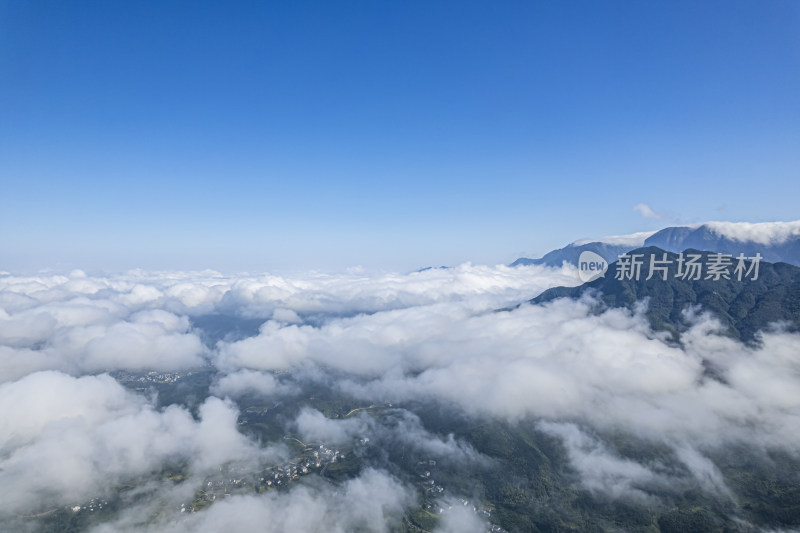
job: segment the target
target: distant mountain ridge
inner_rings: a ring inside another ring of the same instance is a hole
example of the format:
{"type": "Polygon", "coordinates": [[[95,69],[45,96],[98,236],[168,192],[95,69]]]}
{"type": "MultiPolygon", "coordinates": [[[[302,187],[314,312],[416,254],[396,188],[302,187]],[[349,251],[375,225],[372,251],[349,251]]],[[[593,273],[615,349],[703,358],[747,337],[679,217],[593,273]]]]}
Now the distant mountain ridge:
{"type": "Polygon", "coordinates": [[[619,255],[642,246],[654,246],[670,252],[679,252],[689,249],[718,252],[737,256],[741,253],[749,257],[759,252],[764,260],[770,262],[783,262],[800,266],[800,220],[791,222],[750,223],[713,222],[690,226],[669,227],[653,233],[641,233],[629,236],[613,237],[591,242],[578,241],[560,249],[552,251],[537,259],[520,258],[513,262],[510,266],[539,265],[559,267],[565,262],[576,265],[580,254],[585,251],[595,252],[611,263],[617,260],[619,255]]]}
{"type": "Polygon", "coordinates": [[[563,248],[549,252],[541,258],[537,259],[520,258],[509,265],[513,267],[532,265],[541,265],[559,267],[566,262],[577,266],[579,255],[585,251],[591,251],[603,257],[609,263],[616,261],[618,256],[632,249],[634,247],[609,244],[604,242],[592,242],[581,245],[570,244],[563,248]]]}
{"type": "Polygon", "coordinates": [[[785,240],[779,239],[741,240],[733,238],[722,233],[711,224],[705,224],[695,228],[689,227],[676,227],[666,228],[654,234],[645,240],[645,246],[655,246],[668,251],[679,252],[689,248],[699,250],[719,252],[736,256],[742,253],[746,256],[753,256],[757,253],[761,254],[765,261],[776,263],[783,262],[800,266],[800,229],[797,234],[786,236],[785,240]]]}
{"type": "MultiPolygon", "coordinates": [[[[559,298],[578,298],[590,291],[596,291],[598,297],[606,306],[633,309],[637,303],[649,299],[647,315],[654,329],[670,331],[677,337],[685,326],[682,314],[687,307],[699,305],[702,310],[712,312],[728,330],[729,335],[744,341],[753,341],[756,333],[777,322],[783,323],[791,330],[800,330],[800,268],[786,263],[772,263],[761,261],[758,266],[758,279],[744,276],[740,282],[732,271],[729,279],[705,279],[706,273],[699,280],[678,278],[678,255],[652,246],[633,250],[629,254],[642,254],[645,259],[639,279],[615,279],[619,262],[611,263],[605,277],[574,287],[556,287],[546,291],[529,302],[539,304],[559,298]],[[649,256],[653,255],[660,260],[666,252],[668,263],[666,281],[660,271],[647,281],[649,256]]],[[[701,262],[707,265],[713,253],[689,250],[685,253],[699,253],[702,257],[701,262]]],[[[748,269],[753,265],[747,260],[744,264],[748,269]]]]}

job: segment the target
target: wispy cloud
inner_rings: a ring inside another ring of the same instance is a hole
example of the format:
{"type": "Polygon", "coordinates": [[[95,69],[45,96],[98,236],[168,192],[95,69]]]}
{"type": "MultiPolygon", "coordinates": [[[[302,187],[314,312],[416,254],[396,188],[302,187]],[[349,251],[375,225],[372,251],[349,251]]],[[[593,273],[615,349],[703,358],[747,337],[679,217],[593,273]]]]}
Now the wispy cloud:
{"type": "Polygon", "coordinates": [[[664,217],[657,213],[647,204],[643,203],[639,203],[634,206],[633,210],[639,213],[642,217],[650,219],[660,219],[664,217]]]}

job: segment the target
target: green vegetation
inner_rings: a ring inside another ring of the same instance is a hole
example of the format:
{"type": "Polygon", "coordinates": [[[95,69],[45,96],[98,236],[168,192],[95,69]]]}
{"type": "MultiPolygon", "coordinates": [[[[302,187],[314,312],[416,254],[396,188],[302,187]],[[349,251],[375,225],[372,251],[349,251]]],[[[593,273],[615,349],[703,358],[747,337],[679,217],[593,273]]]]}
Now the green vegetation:
{"type": "MultiPolygon", "coordinates": [[[[288,489],[295,483],[315,482],[320,474],[329,482],[339,484],[355,477],[366,467],[385,469],[418,491],[418,506],[408,511],[402,527],[408,532],[433,531],[439,519],[433,506],[439,498],[466,498],[480,509],[491,509],[491,521],[510,532],[606,532],[619,531],[649,533],[684,531],[729,532],[800,528],[800,458],[784,453],[768,452],[732,445],[706,452],[720,471],[731,495],[712,493],[693,478],[669,446],[622,433],[596,435],[617,456],[647,465],[659,465],[676,483],[636,487],[648,496],[637,500],[590,492],[582,485],[579,473],[574,470],[561,440],[536,429],[536,419],[511,423],[500,420],[476,419],[435,404],[416,402],[390,408],[383,404],[375,407],[317,384],[280,403],[252,397],[239,399],[241,430],[267,442],[280,441],[293,449],[302,460],[311,450],[293,438],[290,423],[304,406],[312,406],[333,418],[342,418],[358,407],[376,420],[368,442],[340,448],[345,456],[277,488],[258,484],[262,471],[241,473],[245,482],[231,491],[239,494],[288,489]],[[444,439],[450,435],[477,450],[486,460],[471,462],[440,452],[438,456],[409,440],[398,439],[397,425],[412,416],[409,411],[418,416],[424,429],[444,439]],[[445,493],[434,493],[425,482],[433,479],[445,493]]],[[[134,502],[137,483],[132,481],[105,502],[102,510],[73,512],[68,506],[36,517],[19,517],[20,529],[31,527],[37,531],[86,531],[99,520],[107,520],[134,502]]],[[[223,489],[202,488],[187,505],[187,509],[198,511],[214,504],[210,495],[223,489]]],[[[184,464],[171,464],[159,473],[162,480],[183,484],[187,474],[184,464]]],[[[205,378],[193,382],[201,391],[206,388],[205,378]]]]}
{"type": "MultiPolygon", "coordinates": [[[[709,311],[720,320],[728,335],[749,342],[755,341],[755,333],[777,322],[785,323],[790,330],[800,329],[800,268],[784,263],[760,263],[758,279],[754,281],[746,276],[739,282],[733,274],[730,279],[690,280],[676,277],[678,255],[653,247],[636,249],[629,254],[643,254],[645,259],[639,279],[619,280],[615,277],[618,263],[611,264],[606,276],[577,287],[559,287],[547,290],[530,303],[539,304],[563,297],[578,298],[588,291],[597,291],[602,302],[609,307],[622,307],[630,309],[647,299],[648,303],[647,316],[654,328],[671,332],[677,341],[686,324],[681,312],[689,307],[699,305],[702,310],[709,311]],[[645,279],[649,272],[648,262],[651,254],[660,260],[665,252],[670,262],[666,281],[658,272],[649,280],[645,279]]],[[[688,250],[684,253],[701,253],[703,264],[708,264],[710,253],[688,250]]]]}

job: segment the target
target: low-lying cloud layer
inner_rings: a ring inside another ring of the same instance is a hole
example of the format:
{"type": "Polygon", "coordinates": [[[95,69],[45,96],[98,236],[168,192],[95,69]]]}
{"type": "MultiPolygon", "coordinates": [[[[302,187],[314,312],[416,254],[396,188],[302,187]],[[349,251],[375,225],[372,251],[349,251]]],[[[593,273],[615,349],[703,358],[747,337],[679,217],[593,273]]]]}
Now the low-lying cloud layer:
{"type": "Polygon", "coordinates": [[[787,222],[767,222],[759,223],[737,222],[708,222],[702,225],[707,226],[718,235],[733,240],[743,242],[752,242],[765,245],[774,244],[780,244],[800,237],[800,220],[787,222]]]}
{"type": "Polygon", "coordinates": [[[397,527],[405,510],[414,503],[413,493],[395,478],[384,472],[370,469],[337,487],[320,483],[297,486],[284,493],[271,492],[260,496],[237,495],[216,503],[202,513],[184,514],[176,518],[147,521],[141,520],[142,509],[135,509],[113,523],[95,528],[94,533],[130,532],[187,533],[228,530],[322,532],[345,533],[355,531],[387,532],[397,527]]]}
{"type": "MultiPolygon", "coordinates": [[[[300,277],[138,272],[93,278],[82,273],[28,277],[0,275],[0,413],[0,494],[5,512],[16,516],[43,510],[43,505],[68,505],[106,493],[126,482],[144,479],[174,463],[184,465],[196,487],[205,474],[237,460],[258,464],[287,454],[282,443],[263,443],[238,431],[237,397],[265,397],[278,405],[282,398],[296,396],[310,380],[368,402],[436,402],[470,416],[527,424],[561,441],[584,489],[604,497],[651,501],[652,493],[691,477],[708,492],[726,497],[729,491],[711,457],[719,447],[745,441],[750,448],[800,455],[800,336],[775,329],[762,333],[760,346],[747,346],[719,334],[715,318],[689,310],[680,346],[651,329],[642,310],[603,309],[591,298],[497,311],[532,298],[550,286],[578,284],[574,270],[565,269],[464,266],[405,274],[312,274],[300,277]],[[196,411],[176,405],[159,408],[151,393],[128,391],[105,372],[117,370],[177,370],[212,369],[209,397],[200,400],[196,411]],[[620,433],[668,448],[681,470],[656,462],[644,463],[622,456],[602,440],[620,433]],[[214,336],[194,325],[199,318],[218,315],[262,323],[252,336],[214,336]]],[[[127,512],[97,531],[126,530],[193,531],[270,523],[277,530],[383,530],[386,516],[397,522],[414,502],[412,487],[385,471],[370,468],[337,488],[322,484],[302,484],[285,492],[233,497],[189,517],[143,521],[127,512]]],[[[488,459],[452,435],[433,435],[411,414],[395,417],[391,438],[406,441],[422,454],[486,466],[488,459]]],[[[338,444],[387,431],[366,415],[335,421],[308,407],[286,426],[303,439],[338,444]]],[[[443,517],[440,527],[454,531],[485,527],[473,512],[443,517]]],[[[158,489],[162,500],[171,489],[158,489]]]]}
{"type": "Polygon", "coordinates": [[[581,419],[606,429],[623,428],[657,439],[665,432],[708,445],[742,437],[753,443],[752,428],[764,430],[756,442],[797,449],[800,425],[800,390],[796,354],[800,352],[800,337],[779,331],[763,332],[761,347],[750,347],[714,333],[720,327],[711,316],[686,316],[695,323],[684,335],[684,346],[669,345],[662,334],[652,331],[643,313],[616,309],[596,312],[597,302],[588,299],[580,302],[561,300],[542,306],[525,305],[510,312],[476,312],[461,303],[441,304],[333,320],[319,327],[265,323],[258,336],[218,346],[217,367],[280,370],[316,365],[341,370],[353,377],[339,381],[340,388],[366,398],[402,400],[424,397],[450,401],[473,413],[517,420],[532,416],[553,419],[581,419]],[[718,372],[717,380],[706,376],[709,364],[718,372]]]}
{"type": "Polygon", "coordinates": [[[338,276],[315,274],[294,278],[269,275],[227,277],[213,272],[152,274],[137,272],[111,277],[89,277],[79,270],[70,274],[27,277],[0,275],[0,379],[15,379],[38,370],[56,369],[73,374],[119,369],[145,369],[172,370],[204,364],[207,353],[197,331],[191,330],[189,317],[216,314],[272,319],[279,325],[303,322],[301,316],[322,319],[338,315],[347,316],[457,301],[477,309],[489,309],[530,297],[555,284],[574,284],[576,280],[569,270],[523,269],[464,265],[451,269],[434,269],[405,275],[391,274],[372,276],[355,273],[338,276]]]}
{"type": "Polygon", "coordinates": [[[58,372],[48,371],[34,373],[17,381],[0,385],[0,412],[4,412],[0,434],[0,492],[4,510],[20,514],[35,511],[46,501],[49,506],[74,504],[98,495],[104,495],[120,484],[158,471],[166,464],[188,462],[190,471],[198,474],[214,470],[221,464],[250,458],[254,460],[265,452],[246,439],[236,428],[237,410],[231,403],[210,396],[199,408],[197,421],[187,410],[174,405],[158,412],[146,399],[127,391],[107,375],[74,378],[58,372]]]}

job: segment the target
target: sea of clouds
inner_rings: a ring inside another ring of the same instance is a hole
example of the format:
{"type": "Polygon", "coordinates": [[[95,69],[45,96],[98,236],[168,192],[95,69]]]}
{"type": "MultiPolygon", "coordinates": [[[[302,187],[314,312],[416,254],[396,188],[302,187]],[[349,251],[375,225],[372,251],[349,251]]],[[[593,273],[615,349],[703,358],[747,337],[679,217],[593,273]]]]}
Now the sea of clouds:
{"type": "MultiPolygon", "coordinates": [[[[261,464],[285,459],[290,452],[280,443],[255,442],[238,431],[236,398],[246,394],[278,398],[295,392],[301,380],[316,381],[367,402],[437,401],[470,417],[498,418],[513,424],[527,424],[561,441],[584,489],[609,498],[651,499],[658,488],[692,479],[711,493],[725,497],[729,492],[712,457],[723,445],[742,443],[759,450],[800,454],[800,336],[775,328],[761,333],[759,345],[748,346],[721,335],[715,318],[690,309],[684,313],[688,328],[678,346],[650,328],[643,310],[603,309],[596,300],[558,300],[539,307],[524,303],[551,286],[579,284],[572,268],[479,266],[469,264],[406,274],[370,274],[357,270],[341,274],[269,275],[224,275],[214,272],[131,272],[111,276],[89,276],[82,272],[30,276],[0,275],[0,514],[14,518],[108,494],[123,484],[139,484],[142,495],[137,504],[98,531],[201,531],[240,526],[309,531],[389,530],[416,502],[413,489],[386,470],[371,468],[341,486],[308,481],[283,492],[231,497],[197,514],[162,513],[193,495],[206,475],[229,463],[261,464]],[[217,373],[208,395],[195,412],[180,405],[159,406],[155,398],[127,390],[108,374],[116,370],[176,371],[212,367],[217,373]],[[641,463],[619,455],[602,437],[621,433],[667,447],[686,468],[682,473],[657,462],[641,463]],[[212,340],[194,323],[212,314],[260,323],[254,334],[212,340]],[[185,483],[167,483],[151,475],[177,463],[191,474],[185,483]]],[[[392,438],[404,438],[427,453],[476,464],[488,461],[463,441],[430,433],[411,414],[398,422],[392,438]]],[[[303,409],[291,427],[305,439],[343,442],[367,431],[381,431],[368,416],[332,421],[313,409],[303,409]]],[[[441,522],[442,531],[480,531],[486,526],[472,513],[454,513],[441,522]]]]}

